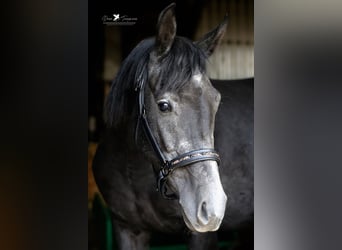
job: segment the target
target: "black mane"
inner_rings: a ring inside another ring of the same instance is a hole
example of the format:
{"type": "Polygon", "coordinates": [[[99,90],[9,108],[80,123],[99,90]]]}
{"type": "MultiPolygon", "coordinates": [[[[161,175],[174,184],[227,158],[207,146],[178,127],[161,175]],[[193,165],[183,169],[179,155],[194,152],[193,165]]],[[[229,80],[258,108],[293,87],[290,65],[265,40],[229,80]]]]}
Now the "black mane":
{"type": "MultiPolygon", "coordinates": [[[[124,61],[112,84],[110,91],[106,99],[105,108],[105,122],[110,127],[115,127],[125,122],[125,117],[133,111],[137,101],[135,90],[140,81],[148,82],[148,70],[149,56],[153,49],[155,42],[154,38],[150,38],[142,41],[136,46],[124,61]]],[[[160,60],[160,73],[157,84],[161,90],[180,90],[184,85],[197,70],[203,73],[205,72],[205,66],[207,58],[206,54],[198,47],[193,44],[189,39],[181,37],[176,37],[168,54],[160,60]]]]}

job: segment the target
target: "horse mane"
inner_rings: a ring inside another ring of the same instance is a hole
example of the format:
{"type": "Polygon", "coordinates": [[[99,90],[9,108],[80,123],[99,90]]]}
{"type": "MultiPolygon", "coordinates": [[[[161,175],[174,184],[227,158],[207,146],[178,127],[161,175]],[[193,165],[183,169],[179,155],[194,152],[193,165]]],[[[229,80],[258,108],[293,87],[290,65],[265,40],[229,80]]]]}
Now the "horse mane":
{"type": "MultiPolygon", "coordinates": [[[[150,54],[154,48],[155,42],[155,38],[150,38],[142,41],[135,47],[124,61],[112,83],[110,91],[106,99],[104,112],[105,122],[108,127],[116,127],[125,122],[128,115],[132,113],[137,103],[137,99],[135,89],[138,85],[140,81],[148,82],[148,66],[150,54]]],[[[182,37],[175,37],[173,44],[167,55],[159,60],[160,66],[160,72],[157,84],[160,90],[179,90],[188,82],[197,69],[204,74],[207,57],[205,53],[189,39],[182,37]]]]}

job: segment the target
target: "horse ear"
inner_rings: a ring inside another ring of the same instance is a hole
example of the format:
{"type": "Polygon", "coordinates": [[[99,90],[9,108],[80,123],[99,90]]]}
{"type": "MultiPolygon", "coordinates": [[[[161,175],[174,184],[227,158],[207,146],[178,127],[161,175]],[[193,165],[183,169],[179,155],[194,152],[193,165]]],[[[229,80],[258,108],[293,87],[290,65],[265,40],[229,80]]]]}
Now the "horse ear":
{"type": "Polygon", "coordinates": [[[209,57],[214,51],[219,44],[225,33],[228,22],[228,17],[226,13],[224,20],[222,20],[224,21],[213,30],[209,32],[198,41],[194,43],[196,44],[206,52],[209,57]]]}
{"type": "Polygon", "coordinates": [[[168,53],[173,43],[176,33],[176,21],[175,16],[174,9],[176,5],[175,3],[172,3],[161,12],[158,19],[157,27],[156,46],[155,51],[156,49],[157,56],[162,56],[168,53]]]}

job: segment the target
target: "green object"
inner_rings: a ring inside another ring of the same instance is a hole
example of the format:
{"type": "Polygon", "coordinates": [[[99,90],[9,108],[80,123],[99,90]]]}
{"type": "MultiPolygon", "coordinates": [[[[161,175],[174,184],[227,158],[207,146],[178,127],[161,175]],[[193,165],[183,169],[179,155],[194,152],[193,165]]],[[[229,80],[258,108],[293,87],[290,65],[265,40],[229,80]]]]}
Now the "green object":
{"type": "Polygon", "coordinates": [[[94,232],[96,235],[97,241],[97,245],[96,249],[103,250],[112,250],[117,248],[113,248],[113,231],[110,212],[108,208],[104,203],[101,198],[100,195],[96,194],[93,201],[92,214],[93,224],[94,228],[94,232]]]}

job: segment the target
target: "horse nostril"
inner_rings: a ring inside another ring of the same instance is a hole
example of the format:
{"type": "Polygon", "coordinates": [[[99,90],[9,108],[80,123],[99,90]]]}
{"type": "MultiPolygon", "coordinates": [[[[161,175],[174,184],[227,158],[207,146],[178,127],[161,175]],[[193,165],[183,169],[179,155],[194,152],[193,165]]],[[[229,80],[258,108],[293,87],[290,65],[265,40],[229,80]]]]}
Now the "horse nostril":
{"type": "Polygon", "coordinates": [[[205,225],[207,224],[209,219],[208,216],[207,206],[206,202],[203,202],[201,205],[200,209],[199,210],[199,215],[198,217],[201,223],[205,225]]]}

